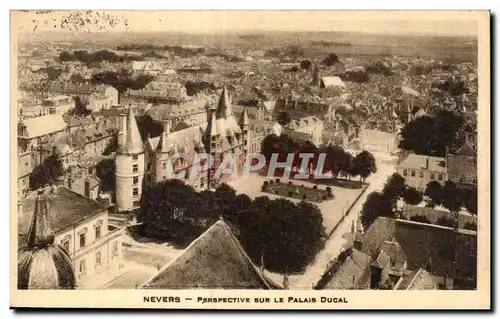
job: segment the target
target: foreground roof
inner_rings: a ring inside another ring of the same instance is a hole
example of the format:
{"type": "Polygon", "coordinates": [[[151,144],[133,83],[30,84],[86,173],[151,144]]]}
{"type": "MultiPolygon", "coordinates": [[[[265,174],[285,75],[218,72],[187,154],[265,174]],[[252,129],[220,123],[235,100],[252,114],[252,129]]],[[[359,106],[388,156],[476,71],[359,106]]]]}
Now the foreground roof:
{"type": "Polygon", "coordinates": [[[143,288],[148,289],[191,289],[195,288],[206,289],[270,289],[269,285],[257,270],[225,222],[221,220],[213,225],[203,234],[192,242],[183,252],[156,275],[145,283],[143,288]]]}

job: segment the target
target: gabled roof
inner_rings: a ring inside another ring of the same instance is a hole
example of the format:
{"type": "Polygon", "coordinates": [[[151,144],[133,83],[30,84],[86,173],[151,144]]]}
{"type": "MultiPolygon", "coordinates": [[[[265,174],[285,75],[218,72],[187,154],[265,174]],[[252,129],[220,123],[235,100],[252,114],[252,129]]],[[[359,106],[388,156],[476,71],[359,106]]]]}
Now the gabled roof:
{"type": "Polygon", "coordinates": [[[67,126],[61,114],[52,114],[48,115],[26,119],[21,122],[26,126],[27,138],[34,138],[57,132],[65,130],[67,126]]]}
{"type": "Polygon", "coordinates": [[[402,277],[395,287],[396,290],[436,290],[437,288],[435,283],[432,277],[428,272],[421,268],[408,274],[402,277]]]}
{"type": "Polygon", "coordinates": [[[370,256],[367,255],[357,250],[353,250],[351,254],[340,267],[335,273],[330,281],[325,285],[324,289],[352,289],[356,287],[364,278],[369,279],[368,275],[370,264],[370,256]]]}
{"type": "Polygon", "coordinates": [[[266,281],[257,270],[225,222],[221,220],[213,225],[203,234],[192,242],[181,254],[167,265],[157,274],[143,285],[144,289],[266,289],[270,288],[266,281]]]}
{"type": "Polygon", "coordinates": [[[445,159],[441,157],[437,157],[422,155],[410,154],[398,165],[402,168],[406,169],[425,170],[433,172],[444,173],[446,172],[445,159]]]}

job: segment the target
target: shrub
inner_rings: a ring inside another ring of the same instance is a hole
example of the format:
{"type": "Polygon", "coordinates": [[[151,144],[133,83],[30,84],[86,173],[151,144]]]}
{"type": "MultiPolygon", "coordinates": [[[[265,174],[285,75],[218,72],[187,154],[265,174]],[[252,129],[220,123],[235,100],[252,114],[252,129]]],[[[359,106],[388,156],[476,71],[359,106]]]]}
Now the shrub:
{"type": "Polygon", "coordinates": [[[326,190],[330,195],[332,190],[333,189],[330,189],[332,188],[328,186],[327,188],[326,186],[326,190]]]}
{"type": "Polygon", "coordinates": [[[289,197],[293,197],[293,192],[291,191],[289,191],[288,194],[289,197]]]}
{"type": "Polygon", "coordinates": [[[267,191],[268,187],[267,185],[263,184],[261,188],[262,191],[267,191]]]}
{"type": "Polygon", "coordinates": [[[448,218],[443,216],[437,219],[436,224],[439,225],[452,228],[454,227],[454,220],[450,218],[448,218]]]}
{"type": "Polygon", "coordinates": [[[268,186],[269,184],[269,182],[268,181],[264,181],[263,184],[263,185],[268,186]]]}
{"type": "Polygon", "coordinates": [[[322,196],[322,200],[325,201],[323,200],[327,200],[327,196],[322,196]]]}
{"type": "Polygon", "coordinates": [[[280,179],[278,178],[274,181],[278,184],[280,183],[280,179]]]}
{"type": "Polygon", "coordinates": [[[314,185],[313,188],[315,190],[317,190],[318,189],[317,185],[314,185]]]}
{"type": "Polygon", "coordinates": [[[334,197],[333,194],[330,193],[326,195],[330,198],[333,198],[334,197]]]}
{"type": "Polygon", "coordinates": [[[475,231],[477,231],[477,225],[474,223],[467,222],[464,226],[463,229],[475,231]]]}
{"type": "Polygon", "coordinates": [[[269,183],[272,185],[273,183],[274,185],[274,181],[272,179],[269,183]]]}
{"type": "Polygon", "coordinates": [[[433,208],[437,205],[436,204],[433,200],[428,200],[426,203],[426,207],[433,208]]]}
{"type": "Polygon", "coordinates": [[[412,221],[423,223],[429,223],[430,225],[430,222],[425,216],[421,215],[417,215],[413,216],[409,219],[412,221]]]}
{"type": "Polygon", "coordinates": [[[305,196],[304,194],[302,197],[303,200],[306,200],[307,198],[306,194],[305,196]]]}
{"type": "Polygon", "coordinates": [[[290,181],[289,180],[288,185],[293,185],[292,181],[290,181]]]}

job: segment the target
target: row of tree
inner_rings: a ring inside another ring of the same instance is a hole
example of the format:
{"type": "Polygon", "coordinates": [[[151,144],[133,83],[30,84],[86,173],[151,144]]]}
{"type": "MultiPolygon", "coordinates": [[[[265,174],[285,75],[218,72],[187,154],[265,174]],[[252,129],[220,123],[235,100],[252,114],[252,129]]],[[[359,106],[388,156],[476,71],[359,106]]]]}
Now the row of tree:
{"type": "Polygon", "coordinates": [[[397,213],[397,201],[402,198],[408,205],[417,205],[421,203],[423,199],[423,195],[429,197],[433,205],[442,205],[453,213],[458,213],[464,205],[470,213],[477,214],[477,190],[462,190],[454,183],[448,180],[443,187],[437,181],[433,181],[428,184],[425,193],[423,194],[416,189],[405,185],[405,180],[399,173],[395,173],[390,176],[381,192],[373,192],[369,194],[363,206],[361,214],[361,221],[365,230],[379,217],[396,217],[397,213]]]}
{"type": "Polygon", "coordinates": [[[121,72],[107,71],[99,73],[92,75],[90,82],[93,84],[101,84],[110,85],[117,89],[120,93],[124,93],[128,89],[132,89],[137,90],[144,89],[146,85],[150,82],[154,80],[153,76],[146,74],[142,74],[135,77],[131,75],[128,71],[122,70],[121,72]]]}
{"type": "Polygon", "coordinates": [[[426,116],[422,116],[415,119],[406,124],[401,131],[401,138],[399,146],[402,149],[415,152],[416,154],[432,156],[445,156],[446,149],[452,147],[457,138],[457,134],[465,121],[462,116],[453,112],[445,110],[440,110],[434,117],[426,116]]]}
{"type": "Polygon", "coordinates": [[[179,236],[185,235],[184,228],[198,230],[192,235],[197,236],[209,227],[222,216],[232,225],[236,227],[238,236],[243,246],[256,265],[260,265],[263,260],[266,269],[282,273],[294,273],[302,271],[311,262],[322,248],[325,235],[322,216],[318,207],[304,201],[297,204],[285,199],[272,200],[267,197],[258,197],[253,200],[244,194],[236,195],[235,190],[226,184],[222,184],[214,191],[206,190],[198,193],[190,186],[185,184],[178,180],[168,180],[149,186],[145,188],[140,201],[140,211],[138,215],[139,220],[143,222],[144,227],[159,230],[167,235],[177,234],[179,236]]]}
{"type": "Polygon", "coordinates": [[[59,61],[62,62],[79,61],[88,64],[96,63],[100,63],[106,61],[111,63],[124,62],[135,60],[144,60],[144,58],[140,56],[121,56],[111,51],[105,50],[101,50],[94,52],[89,53],[88,51],[84,50],[76,50],[71,53],[66,51],[61,52],[59,56],[59,61]]]}
{"type": "Polygon", "coordinates": [[[315,156],[309,161],[308,170],[311,172],[315,172],[320,158],[320,154],[325,154],[325,160],[322,173],[326,173],[331,172],[334,178],[338,178],[339,176],[352,177],[360,176],[362,181],[372,174],[377,172],[375,159],[371,153],[367,151],[363,151],[354,157],[340,146],[332,145],[319,148],[310,141],[306,140],[295,140],[286,135],[279,136],[272,134],[265,137],[262,143],[261,153],[265,156],[268,165],[273,154],[278,154],[278,162],[286,162],[288,154],[294,154],[294,160],[291,169],[292,173],[298,172],[302,164],[302,159],[299,155],[305,153],[311,153],[315,156]]]}

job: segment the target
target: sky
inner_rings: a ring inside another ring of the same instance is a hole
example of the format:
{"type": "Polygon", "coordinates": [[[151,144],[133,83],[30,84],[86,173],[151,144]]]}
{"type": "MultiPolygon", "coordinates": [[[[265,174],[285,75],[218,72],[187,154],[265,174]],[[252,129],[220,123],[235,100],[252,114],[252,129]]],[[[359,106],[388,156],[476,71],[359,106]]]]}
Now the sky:
{"type": "MultiPolygon", "coordinates": [[[[464,36],[477,36],[477,12],[456,11],[448,12],[433,11],[429,12],[409,11],[342,11],[203,11],[100,11],[99,20],[104,21],[101,16],[110,15],[116,20],[121,22],[116,26],[100,29],[93,24],[84,28],[94,32],[111,31],[116,32],[123,31],[144,32],[179,31],[187,33],[220,33],[270,31],[340,31],[361,32],[385,34],[414,34],[464,36]]],[[[16,11],[11,14],[12,26],[27,32],[61,31],[59,24],[60,20],[69,15],[69,11],[56,11],[40,14],[16,11]],[[52,26],[57,23],[57,27],[52,26]]],[[[86,15],[97,17],[96,10],[86,15]]]]}

